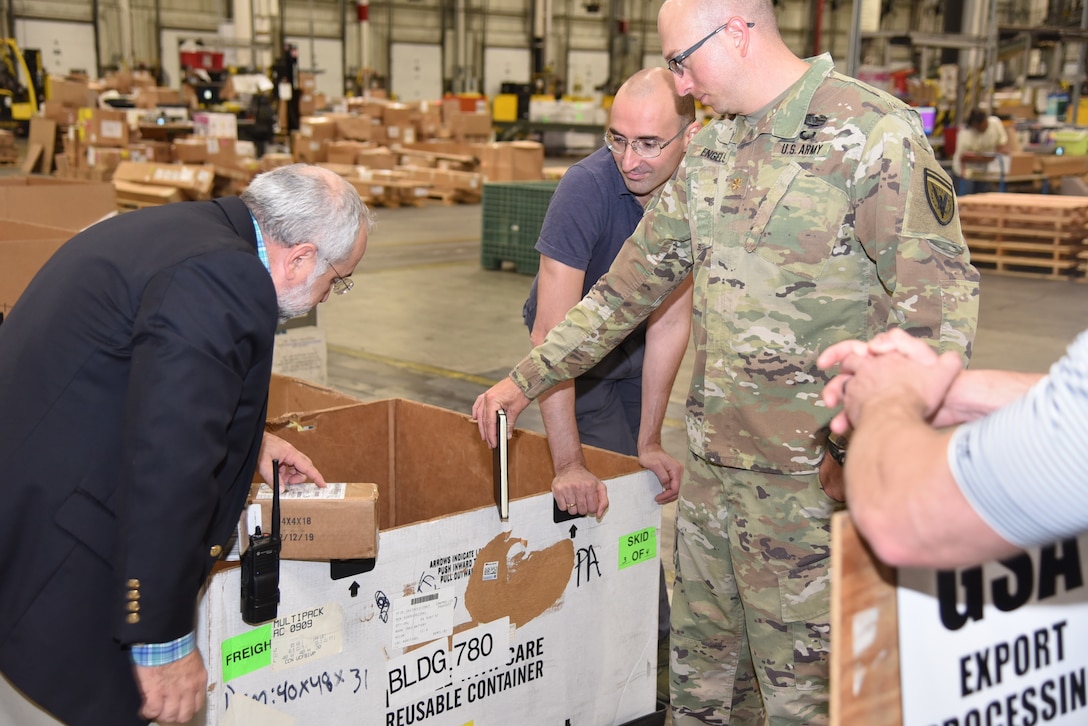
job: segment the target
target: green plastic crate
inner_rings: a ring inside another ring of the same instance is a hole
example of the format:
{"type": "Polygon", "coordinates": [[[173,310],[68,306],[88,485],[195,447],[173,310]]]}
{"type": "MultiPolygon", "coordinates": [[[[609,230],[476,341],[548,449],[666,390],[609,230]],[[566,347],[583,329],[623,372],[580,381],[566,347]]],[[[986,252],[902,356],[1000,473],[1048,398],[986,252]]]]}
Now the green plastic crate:
{"type": "Polygon", "coordinates": [[[554,181],[526,181],[520,182],[484,183],[482,201],[481,263],[486,270],[501,269],[504,262],[512,262],[518,273],[535,275],[539,266],[539,254],[534,248],[549,204],[558,182],[554,181]]]}

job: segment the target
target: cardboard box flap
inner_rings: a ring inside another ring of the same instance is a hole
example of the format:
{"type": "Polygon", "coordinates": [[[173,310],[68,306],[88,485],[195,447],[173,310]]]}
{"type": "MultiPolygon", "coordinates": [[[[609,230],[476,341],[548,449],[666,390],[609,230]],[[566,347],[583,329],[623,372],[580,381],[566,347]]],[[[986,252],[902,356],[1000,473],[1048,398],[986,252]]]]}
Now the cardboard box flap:
{"type": "Polygon", "coordinates": [[[277,428],[292,421],[297,424],[309,415],[317,412],[361,404],[360,400],[329,387],[320,385],[295,377],[282,375],[273,373],[270,383],[268,401],[267,421],[271,428],[277,428]]]}

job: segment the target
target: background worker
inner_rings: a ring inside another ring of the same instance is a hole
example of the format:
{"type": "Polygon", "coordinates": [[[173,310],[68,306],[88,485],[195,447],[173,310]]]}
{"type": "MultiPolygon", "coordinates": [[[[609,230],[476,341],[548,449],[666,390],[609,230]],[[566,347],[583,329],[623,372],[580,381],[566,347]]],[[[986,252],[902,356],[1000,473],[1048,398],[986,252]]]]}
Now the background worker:
{"type": "Polygon", "coordinates": [[[823,396],[829,407],[844,406],[831,424],[837,431],[853,430],[851,452],[846,465],[847,496],[852,517],[880,558],[891,565],[945,568],[973,565],[1088,531],[1088,488],[1084,484],[1084,472],[1088,466],[1088,385],[1088,333],[1082,333],[1046,376],[1012,371],[964,370],[955,355],[937,355],[928,345],[897,329],[866,342],[848,341],[833,345],[818,360],[824,369],[840,366],[840,373],[827,384],[823,396]]]}
{"type": "Polygon", "coordinates": [[[0,458],[5,464],[0,532],[0,721],[25,725],[60,722],[80,726],[186,722],[203,706],[208,678],[193,635],[199,590],[236,528],[260,457],[262,477],[271,478],[271,458],[280,458],[291,478],[319,477],[308,460],[279,438],[263,436],[275,330],[279,320],[304,314],[334,291],[350,290],[350,276],[365,252],[371,217],[353,188],[337,175],[316,167],[292,165],[257,176],[241,197],[172,204],[127,213],[96,224],[63,244],[33,279],[0,328],[0,458]]]}
{"type": "Polygon", "coordinates": [[[976,108],[969,113],[966,123],[957,133],[955,150],[953,154],[953,173],[957,183],[957,192],[962,195],[981,191],[987,183],[973,181],[970,177],[970,166],[982,168],[995,158],[995,154],[1009,154],[1009,139],[1003,123],[999,118],[990,115],[981,109],[976,108]]]}
{"type": "Polygon", "coordinates": [[[829,521],[842,498],[842,468],[827,452],[830,412],[819,398],[827,375],[815,365],[819,352],[838,340],[871,337],[893,326],[915,331],[939,350],[968,355],[977,320],[978,280],[961,233],[951,181],[936,162],[917,113],[887,94],[836,73],[829,55],[805,61],[792,54],[779,35],[771,0],[665,0],[657,19],[662,48],[678,88],[723,115],[697,134],[677,172],[601,281],[511,374],[477,400],[474,409],[483,438],[494,441],[494,409],[516,416],[532,397],[587,368],[638,323],[688,275],[693,275],[695,361],[687,421],[690,452],[677,505],[677,574],[672,603],[672,713],[674,724],[827,724],[830,627],[829,521]]]}
{"type": "MultiPolygon", "coordinates": [[[[666,68],[638,71],[618,89],[611,108],[605,146],[569,168],[558,185],[543,222],[536,248],[540,253],[540,270],[522,312],[536,346],[606,271],[666,181],[671,177],[698,129],[692,97],[678,95],[666,68]]],[[[676,499],[683,466],[662,448],[661,431],[673,383],[690,336],[691,286],[689,278],[622,343],[589,371],[541,396],[539,403],[555,472],[551,490],[561,510],[603,517],[608,505],[606,486],[586,466],[581,443],[639,457],[640,464],[656,473],[664,490],[655,500],[663,504],[676,499]]],[[[669,623],[668,593],[662,569],[659,609],[659,671],[667,675],[669,623]]],[[[659,681],[659,695],[667,699],[667,679],[659,681]]]]}

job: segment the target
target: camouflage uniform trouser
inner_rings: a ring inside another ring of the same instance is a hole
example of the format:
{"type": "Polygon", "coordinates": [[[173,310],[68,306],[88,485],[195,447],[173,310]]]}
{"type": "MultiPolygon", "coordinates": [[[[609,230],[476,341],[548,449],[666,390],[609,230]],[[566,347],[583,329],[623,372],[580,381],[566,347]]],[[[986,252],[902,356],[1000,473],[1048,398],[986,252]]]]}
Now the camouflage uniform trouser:
{"type": "Polygon", "coordinates": [[[793,476],[760,473],[714,465],[690,454],[677,508],[675,571],[672,611],[671,705],[674,725],[715,724],[827,724],[828,718],[830,589],[829,556],[830,534],[829,519],[837,504],[824,494],[817,475],[793,476]]]}

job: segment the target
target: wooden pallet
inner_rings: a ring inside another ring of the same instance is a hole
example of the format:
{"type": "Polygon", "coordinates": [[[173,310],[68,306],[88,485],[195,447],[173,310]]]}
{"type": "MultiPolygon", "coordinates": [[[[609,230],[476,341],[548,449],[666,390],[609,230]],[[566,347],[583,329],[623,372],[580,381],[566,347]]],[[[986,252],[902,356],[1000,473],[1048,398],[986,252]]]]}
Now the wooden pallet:
{"type": "Polygon", "coordinates": [[[972,262],[982,269],[989,269],[1002,274],[1053,279],[1068,279],[1081,273],[1077,255],[1085,250],[1088,237],[1088,198],[999,193],[964,196],[959,200],[961,226],[971,252],[972,262]]]}

